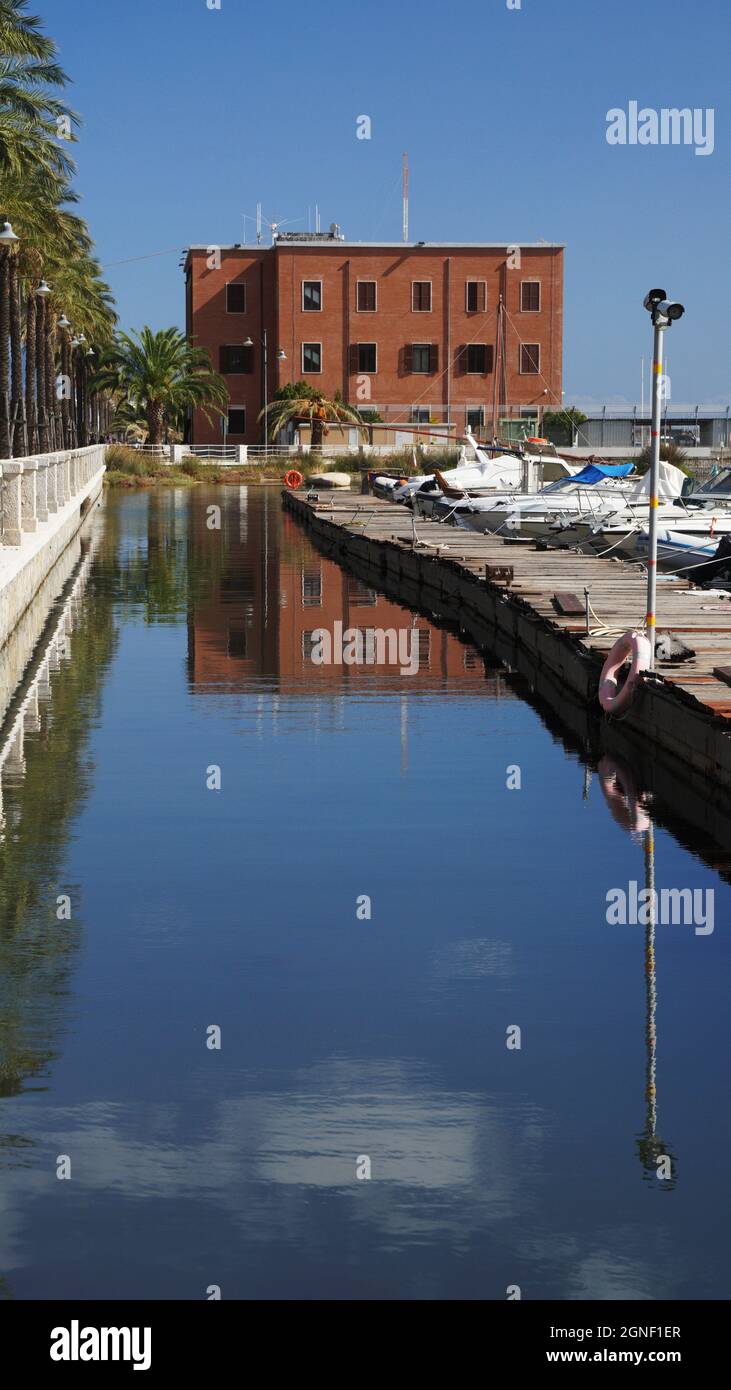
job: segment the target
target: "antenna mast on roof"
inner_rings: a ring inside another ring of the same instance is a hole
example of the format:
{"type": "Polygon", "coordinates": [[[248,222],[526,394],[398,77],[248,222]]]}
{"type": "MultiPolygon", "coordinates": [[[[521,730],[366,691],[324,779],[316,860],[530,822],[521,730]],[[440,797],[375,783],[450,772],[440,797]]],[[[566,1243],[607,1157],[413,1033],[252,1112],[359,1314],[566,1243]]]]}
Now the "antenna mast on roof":
{"type": "Polygon", "coordinates": [[[316,234],[319,234],[321,229],[320,224],[320,214],[319,207],[316,203],[315,208],[315,230],[316,234]]]}
{"type": "Polygon", "coordinates": [[[256,208],[256,236],[257,244],[260,244],[262,239],[262,203],[257,203],[256,208]]]}
{"type": "Polygon", "coordinates": [[[408,242],[409,234],[409,173],[408,154],[404,152],[403,156],[402,179],[402,192],[403,210],[402,223],[403,239],[404,243],[408,242]]]}

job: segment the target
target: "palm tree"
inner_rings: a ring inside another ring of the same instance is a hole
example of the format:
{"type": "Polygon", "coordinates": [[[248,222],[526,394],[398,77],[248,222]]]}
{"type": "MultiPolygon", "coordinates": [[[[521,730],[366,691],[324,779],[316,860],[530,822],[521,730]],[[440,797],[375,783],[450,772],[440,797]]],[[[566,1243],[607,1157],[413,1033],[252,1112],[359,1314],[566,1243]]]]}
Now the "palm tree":
{"type": "MultiPolygon", "coordinates": [[[[57,361],[65,378],[69,376],[68,350],[64,335],[58,336],[57,325],[62,310],[72,315],[76,330],[99,342],[110,342],[115,318],[110,290],[101,278],[99,265],[91,254],[92,242],[84,222],[71,210],[78,197],[63,180],[43,169],[34,169],[21,177],[11,172],[3,181],[0,193],[0,218],[7,217],[14,225],[21,239],[5,256],[8,272],[6,299],[8,324],[12,339],[12,360],[20,364],[22,351],[20,325],[23,302],[25,307],[26,333],[25,411],[17,402],[22,383],[15,377],[10,410],[18,422],[27,421],[28,449],[70,446],[74,440],[68,424],[74,415],[63,391],[60,402],[55,389],[57,354],[66,361],[57,361]],[[37,293],[41,277],[51,280],[54,293],[44,301],[37,293]]],[[[16,427],[14,453],[24,452],[24,430],[16,427]]],[[[83,357],[76,353],[75,364],[80,366],[83,357]]]]}
{"type": "Polygon", "coordinates": [[[150,444],[161,444],[167,432],[176,428],[189,410],[200,409],[209,421],[214,413],[223,414],[228,402],[228,390],[222,377],[213,370],[209,354],[205,349],[191,346],[176,327],[156,332],[145,326],[139,333],[118,335],[115,347],[103,354],[93,380],[94,390],[105,389],[115,392],[119,410],[128,420],[144,418],[150,444]]]}
{"type": "Polygon", "coordinates": [[[328,422],[353,424],[358,427],[364,438],[368,438],[368,428],[357,409],[348,405],[336,394],[333,400],[326,399],[323,394],[302,380],[278,389],[272,402],[260,414],[259,419],[265,419],[267,437],[271,442],[286,425],[297,422],[309,422],[311,429],[310,453],[321,454],[324,437],[328,432],[328,422]]]}

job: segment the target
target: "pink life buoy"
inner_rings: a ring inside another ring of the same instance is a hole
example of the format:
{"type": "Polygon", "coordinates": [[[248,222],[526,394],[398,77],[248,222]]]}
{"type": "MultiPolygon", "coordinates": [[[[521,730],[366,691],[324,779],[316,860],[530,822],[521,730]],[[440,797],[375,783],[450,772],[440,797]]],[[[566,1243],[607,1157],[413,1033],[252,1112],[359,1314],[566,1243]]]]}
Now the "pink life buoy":
{"type": "Polygon", "coordinates": [[[652,827],[651,819],[637,790],[631,770],[626,763],[606,754],[598,762],[597,770],[602,790],[613,818],[622,828],[632,833],[642,834],[652,827]]]}
{"type": "Polygon", "coordinates": [[[650,666],[652,650],[650,642],[643,632],[632,631],[624,634],[615,642],[605,662],[601,675],[598,695],[601,708],[609,713],[618,713],[627,708],[631,702],[642,675],[650,666]],[[619,686],[618,675],[629,659],[630,668],[623,685],[619,686]]]}

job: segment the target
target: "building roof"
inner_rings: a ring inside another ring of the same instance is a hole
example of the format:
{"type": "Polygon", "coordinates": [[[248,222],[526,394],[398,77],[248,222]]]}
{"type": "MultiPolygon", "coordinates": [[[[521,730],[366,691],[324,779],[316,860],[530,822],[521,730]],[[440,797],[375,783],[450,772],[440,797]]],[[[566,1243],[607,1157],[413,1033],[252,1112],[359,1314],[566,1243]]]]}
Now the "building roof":
{"type": "Polygon", "coordinates": [[[222,251],[234,250],[253,251],[257,250],[266,251],[281,246],[329,248],[334,249],[368,249],[405,250],[426,249],[443,250],[496,249],[503,250],[513,246],[526,250],[566,249],[566,243],[513,241],[485,242],[410,242],[394,241],[382,242],[348,241],[314,236],[310,238],[306,236],[290,241],[283,235],[270,245],[251,243],[222,244],[213,241],[206,244],[194,244],[187,248],[189,252],[196,251],[209,251],[213,245],[222,251]]]}

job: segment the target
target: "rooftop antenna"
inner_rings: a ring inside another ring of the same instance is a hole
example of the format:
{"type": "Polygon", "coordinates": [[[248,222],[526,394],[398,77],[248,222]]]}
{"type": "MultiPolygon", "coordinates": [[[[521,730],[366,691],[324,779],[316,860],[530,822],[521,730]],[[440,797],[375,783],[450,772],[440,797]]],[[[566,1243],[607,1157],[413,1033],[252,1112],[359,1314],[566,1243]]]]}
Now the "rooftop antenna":
{"type": "Polygon", "coordinates": [[[402,223],[403,241],[407,244],[409,237],[409,173],[408,154],[404,152],[402,167],[402,194],[403,210],[402,223]]]}
{"type": "Polygon", "coordinates": [[[256,208],[256,236],[257,244],[260,244],[262,239],[262,203],[257,203],[256,208]]]}
{"type": "Polygon", "coordinates": [[[316,203],[315,208],[315,230],[316,234],[320,234],[320,216],[319,207],[316,203]]]}

